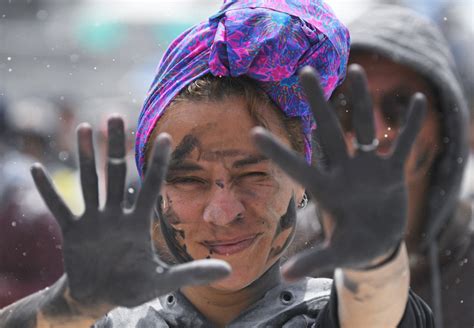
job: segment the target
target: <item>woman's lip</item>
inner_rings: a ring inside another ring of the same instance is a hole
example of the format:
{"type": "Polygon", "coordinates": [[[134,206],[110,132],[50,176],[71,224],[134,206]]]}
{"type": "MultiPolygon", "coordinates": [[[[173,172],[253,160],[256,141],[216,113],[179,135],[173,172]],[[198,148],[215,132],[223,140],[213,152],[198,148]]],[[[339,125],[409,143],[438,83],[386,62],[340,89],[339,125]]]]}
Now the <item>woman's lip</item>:
{"type": "Polygon", "coordinates": [[[210,251],[219,255],[231,255],[239,252],[251,246],[255,240],[258,234],[246,237],[240,237],[229,240],[221,241],[223,240],[215,241],[207,241],[203,243],[210,251]]]}

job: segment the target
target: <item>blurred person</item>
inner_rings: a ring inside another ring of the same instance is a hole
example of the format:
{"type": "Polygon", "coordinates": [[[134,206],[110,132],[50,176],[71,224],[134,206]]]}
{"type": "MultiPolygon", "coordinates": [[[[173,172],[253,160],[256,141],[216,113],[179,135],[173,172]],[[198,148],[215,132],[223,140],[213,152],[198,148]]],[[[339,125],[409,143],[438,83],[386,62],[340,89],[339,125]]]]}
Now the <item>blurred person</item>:
{"type": "MultiPolygon", "coordinates": [[[[446,41],[434,24],[409,9],[393,6],[379,6],[370,9],[349,26],[352,41],[350,63],[356,63],[365,68],[374,107],[376,134],[379,143],[378,154],[389,155],[406,116],[405,108],[412,93],[423,92],[428,98],[428,112],[405,168],[408,197],[408,221],[406,236],[412,277],[411,286],[432,307],[439,328],[442,321],[445,327],[474,327],[474,246],[472,240],[472,204],[460,200],[460,188],[465,164],[468,158],[468,111],[453,59],[446,41]]],[[[353,149],[354,132],[351,121],[355,97],[346,84],[340,87],[332,96],[332,101],[336,106],[342,127],[346,132],[347,147],[353,149]]]]}
{"type": "Polygon", "coordinates": [[[8,107],[6,118],[11,131],[9,138],[10,147],[31,159],[29,165],[36,161],[42,161],[50,169],[60,191],[68,204],[72,207],[74,212],[78,212],[82,210],[82,204],[78,201],[76,196],[80,189],[77,169],[70,165],[68,159],[70,155],[65,153],[70,147],[71,141],[66,130],[74,122],[69,109],[59,107],[53,102],[46,98],[36,97],[28,97],[15,102],[8,107]],[[63,140],[57,141],[58,137],[63,140]]]}
{"type": "Polygon", "coordinates": [[[12,134],[10,140],[10,145],[20,152],[39,160],[43,161],[48,165],[56,161],[52,154],[53,154],[50,142],[55,139],[57,135],[58,117],[58,111],[56,106],[48,100],[36,97],[32,97],[19,100],[9,105],[7,112],[6,119],[11,129],[12,134]]]}
{"type": "Polygon", "coordinates": [[[64,260],[67,273],[50,288],[23,299],[0,312],[0,324],[33,327],[50,326],[149,327],[264,327],[432,327],[431,311],[408,287],[408,259],[403,238],[406,208],[403,166],[424,114],[425,98],[421,93],[415,94],[409,107],[410,114],[393,155],[388,159],[378,157],[370,143],[374,137],[373,117],[363,71],[358,65],[349,69],[350,82],[362,96],[354,120],[359,148],[356,156],[349,158],[335,113],[328,109],[326,99],[345,76],[348,51],[348,32],[326,5],[318,1],[243,1],[226,1],[218,13],[183,33],[170,46],[162,59],[139,119],[136,144],[136,162],[143,186],[132,209],[124,209],[123,202],[126,168],[125,133],[123,120],[115,115],[108,122],[107,193],[105,207],[99,207],[98,185],[91,126],[83,123],[78,130],[79,155],[85,212],[76,218],[62,201],[41,165],[33,166],[32,173],[39,190],[61,226],[64,238],[64,260]],[[305,189],[317,199],[335,227],[324,248],[307,250],[280,268],[281,256],[293,238],[298,209],[305,207],[305,189]],[[320,147],[331,160],[327,166],[311,165],[315,135],[319,136],[320,147]],[[334,280],[304,278],[310,271],[337,268],[334,280]]]}
{"type": "Polygon", "coordinates": [[[49,286],[63,274],[62,251],[62,239],[59,226],[43,203],[31,179],[23,173],[28,172],[30,164],[24,155],[12,156],[7,156],[7,164],[3,159],[0,165],[0,179],[1,183],[0,194],[0,309],[30,294],[49,286]]]}
{"type": "MultiPolygon", "coordinates": [[[[46,287],[58,279],[63,273],[62,257],[61,255],[62,239],[59,226],[43,203],[40,196],[35,187],[33,181],[28,175],[29,167],[38,159],[21,152],[14,146],[24,145],[25,139],[18,143],[15,139],[19,131],[11,117],[10,109],[4,101],[0,110],[0,122],[1,126],[0,139],[0,282],[0,308],[8,305],[19,299],[46,287]]],[[[27,140],[35,139],[30,136],[27,140]]]]}

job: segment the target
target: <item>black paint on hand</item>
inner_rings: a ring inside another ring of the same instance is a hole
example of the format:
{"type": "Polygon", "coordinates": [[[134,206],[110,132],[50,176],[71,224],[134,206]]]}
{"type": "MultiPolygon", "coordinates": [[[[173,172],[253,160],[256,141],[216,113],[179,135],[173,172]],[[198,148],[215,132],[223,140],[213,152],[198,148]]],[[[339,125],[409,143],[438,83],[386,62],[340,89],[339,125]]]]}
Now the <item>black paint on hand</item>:
{"type": "MultiPolygon", "coordinates": [[[[306,94],[317,124],[313,139],[319,141],[319,149],[325,154],[325,166],[309,166],[304,159],[283,145],[272,135],[262,128],[254,128],[254,139],[261,151],[306,188],[324,210],[331,215],[335,227],[333,233],[322,247],[310,249],[298,254],[286,263],[282,270],[287,279],[295,279],[311,273],[318,273],[338,267],[347,268],[364,268],[375,258],[387,254],[397,246],[402,239],[406,223],[407,207],[407,194],[404,178],[404,164],[420,127],[425,110],[425,96],[419,93],[412,96],[409,113],[405,126],[400,132],[397,142],[392,154],[387,157],[378,157],[375,150],[357,150],[353,157],[348,155],[343,134],[338,122],[336,114],[327,104],[316,73],[313,69],[306,67],[300,72],[300,80],[306,94]]],[[[353,116],[353,126],[359,144],[370,145],[374,139],[375,135],[373,112],[364,71],[360,66],[351,64],[348,75],[353,94],[358,95],[354,101],[353,116]]]]}
{"type": "Polygon", "coordinates": [[[186,285],[203,284],[227,276],[231,269],[225,262],[216,260],[201,260],[175,266],[168,266],[157,257],[153,249],[150,231],[152,212],[158,198],[162,182],[165,176],[170,154],[171,141],[168,135],[160,135],[155,142],[153,155],[135,205],[132,209],[124,209],[123,205],[125,172],[126,174],[124,125],[121,117],[115,116],[109,119],[108,126],[109,141],[107,173],[107,198],[104,208],[99,208],[98,180],[96,170],[91,127],[87,124],[83,124],[78,127],[78,138],[81,182],[85,204],[85,212],[79,217],[74,216],[56,191],[48,175],[40,164],[35,164],[31,171],[36,184],[44,200],[61,226],[64,241],[63,254],[68,285],[71,295],[76,301],[87,305],[100,304],[133,307],[186,285]]]}

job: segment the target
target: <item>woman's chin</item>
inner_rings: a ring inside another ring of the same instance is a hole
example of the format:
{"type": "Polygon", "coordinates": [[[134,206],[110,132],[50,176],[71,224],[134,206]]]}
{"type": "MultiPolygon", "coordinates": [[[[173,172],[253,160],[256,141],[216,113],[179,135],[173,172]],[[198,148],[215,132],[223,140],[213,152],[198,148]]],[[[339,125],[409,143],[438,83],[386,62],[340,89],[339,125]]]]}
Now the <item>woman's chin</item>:
{"type": "Polygon", "coordinates": [[[254,275],[250,275],[250,272],[239,272],[233,270],[231,274],[226,278],[217,281],[210,284],[212,288],[223,291],[233,292],[241,290],[245,288],[251,284],[260,277],[256,274],[254,275]]]}

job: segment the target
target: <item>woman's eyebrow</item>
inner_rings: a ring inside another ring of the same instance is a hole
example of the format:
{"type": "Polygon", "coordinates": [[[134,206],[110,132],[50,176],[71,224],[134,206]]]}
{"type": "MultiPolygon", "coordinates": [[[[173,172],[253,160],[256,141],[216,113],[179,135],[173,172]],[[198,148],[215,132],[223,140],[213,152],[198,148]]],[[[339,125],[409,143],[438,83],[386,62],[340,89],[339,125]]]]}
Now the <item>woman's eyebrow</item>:
{"type": "Polygon", "coordinates": [[[256,164],[266,161],[269,161],[268,157],[267,157],[263,155],[251,155],[247,157],[236,161],[235,161],[232,166],[234,168],[240,168],[244,166],[256,164]]]}

